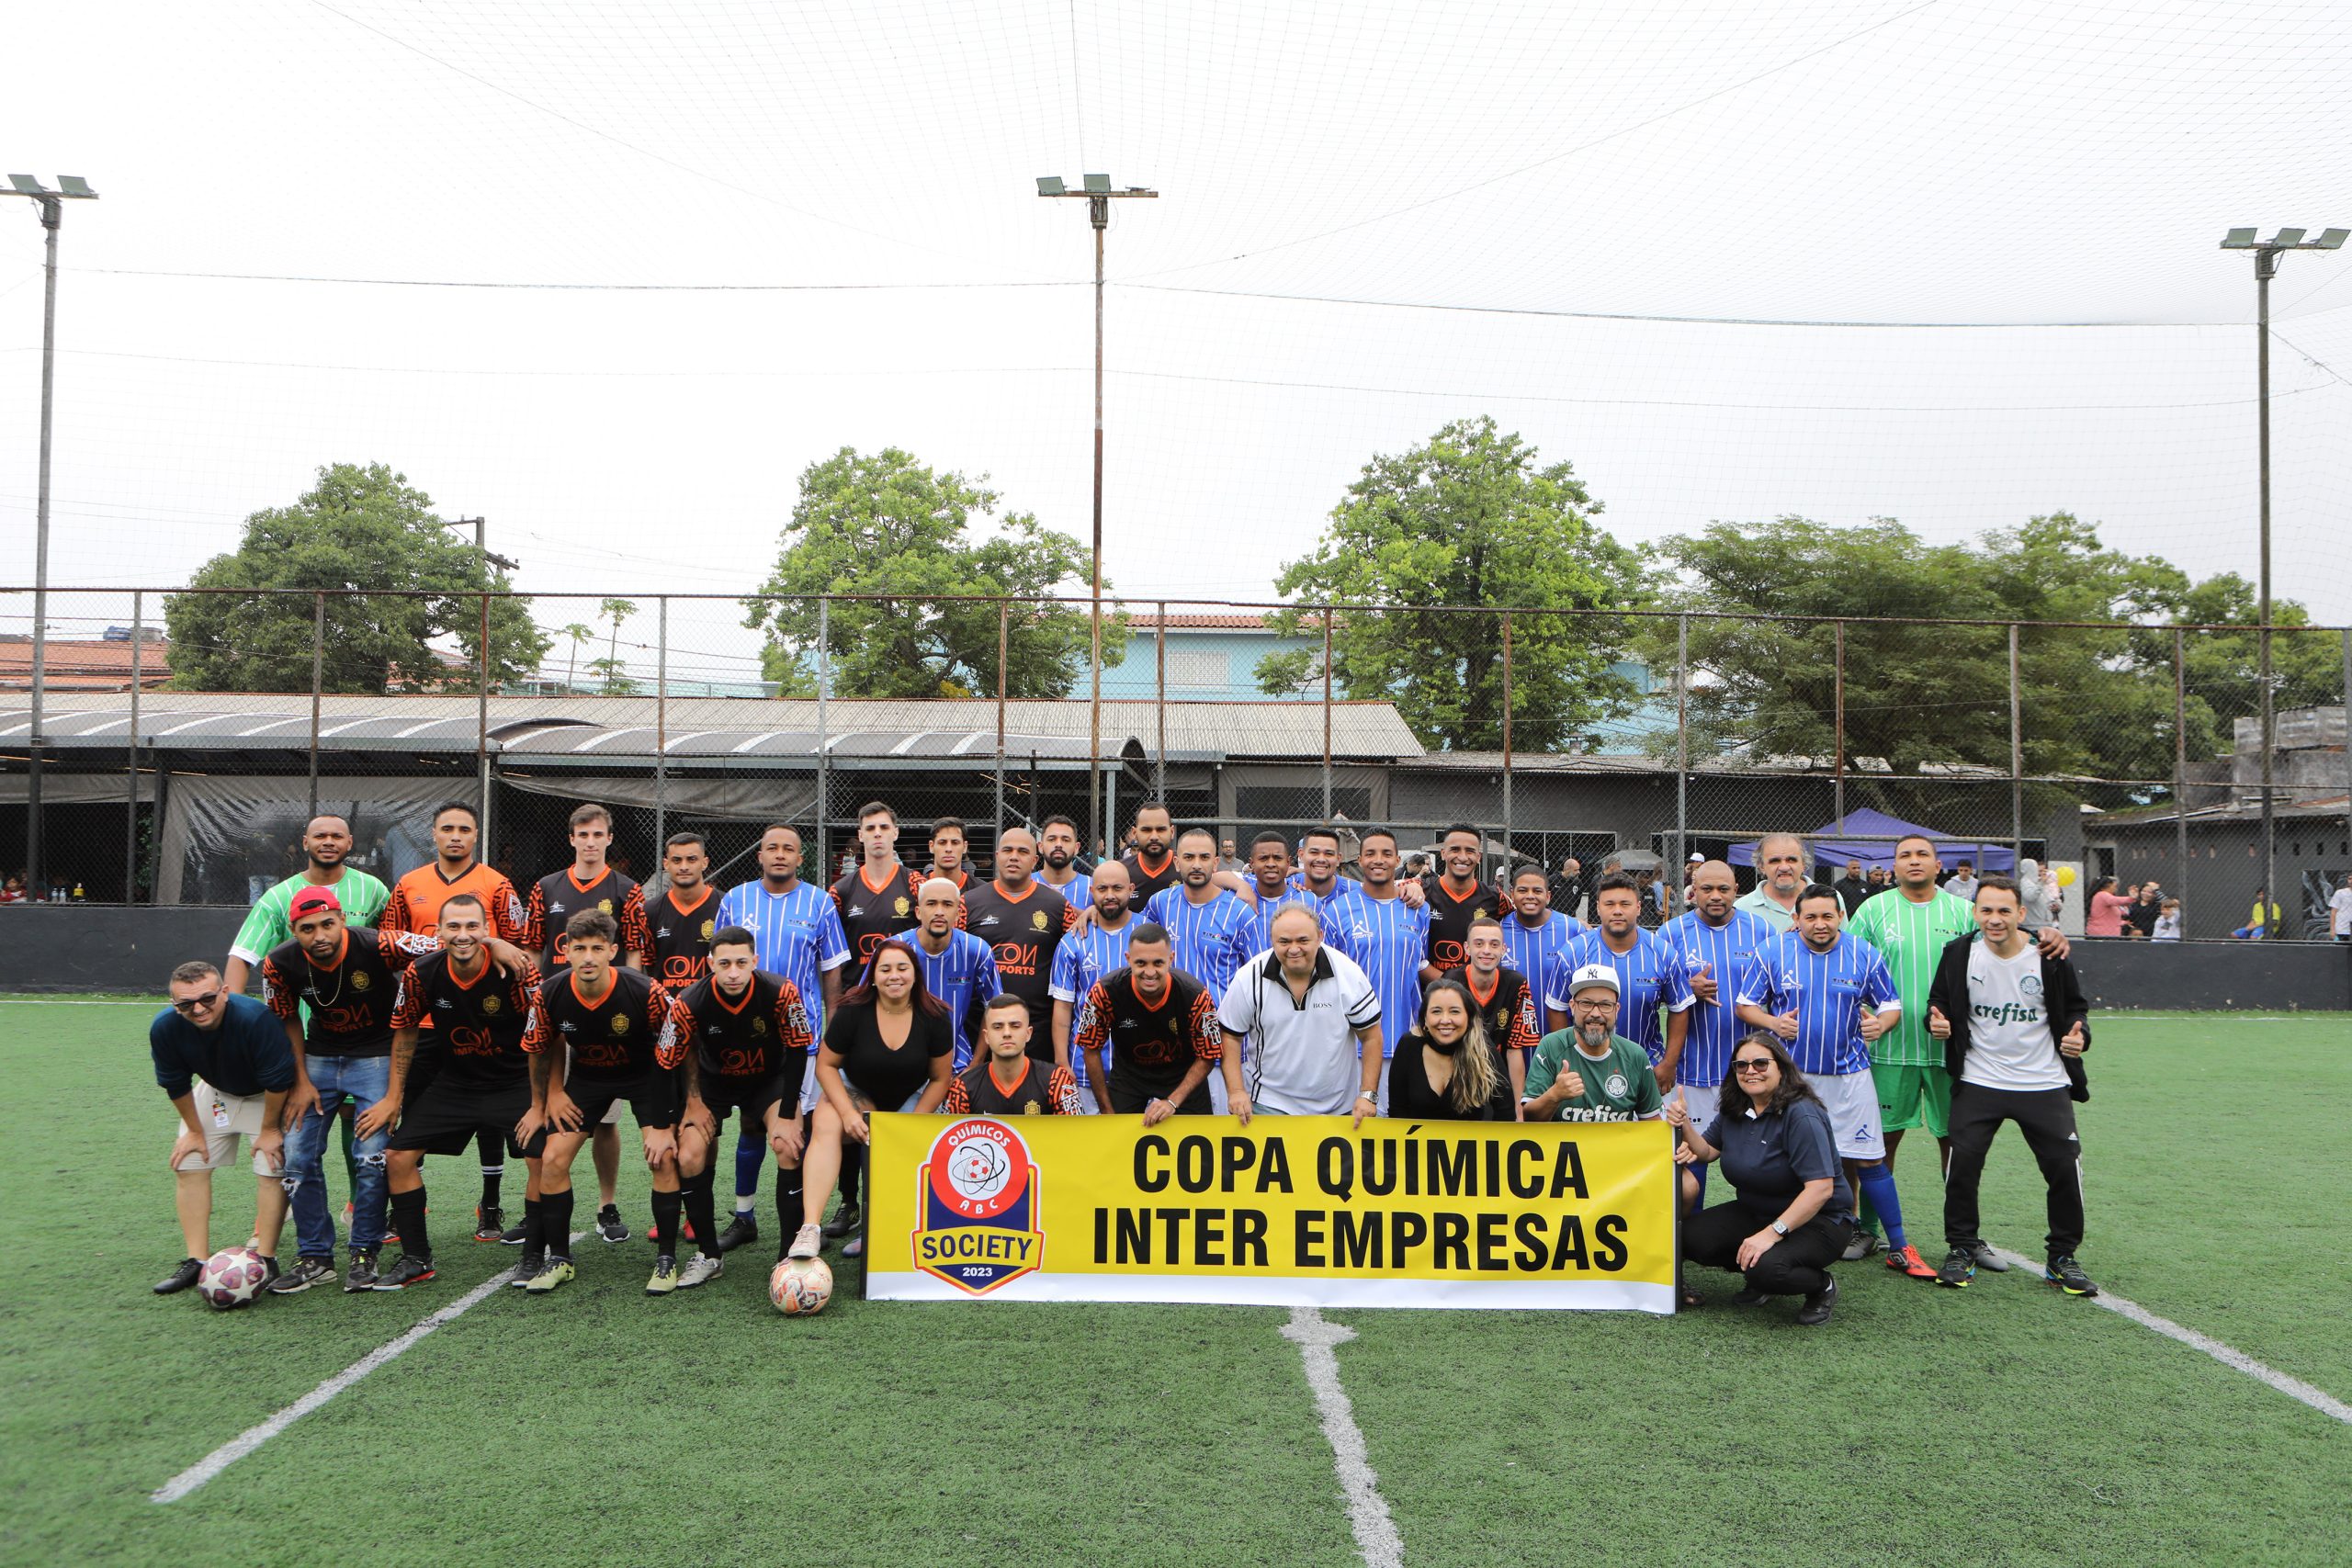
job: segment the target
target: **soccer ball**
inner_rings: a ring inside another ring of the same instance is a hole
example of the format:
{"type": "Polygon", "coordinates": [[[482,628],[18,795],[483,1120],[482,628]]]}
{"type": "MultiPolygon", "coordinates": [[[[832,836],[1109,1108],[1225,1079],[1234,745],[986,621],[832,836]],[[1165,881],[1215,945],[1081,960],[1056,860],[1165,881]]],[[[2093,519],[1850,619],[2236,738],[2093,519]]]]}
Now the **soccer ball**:
{"type": "Polygon", "coordinates": [[[257,1296],[267,1278],[267,1266],[260,1254],[249,1247],[241,1246],[222,1249],[207,1259],[200,1269],[197,1286],[199,1296],[211,1307],[226,1311],[249,1305],[257,1296]]]}
{"type": "Polygon", "coordinates": [[[821,1311],[829,1302],[833,1289],[832,1274],[827,1264],[820,1258],[781,1260],[771,1273],[768,1289],[771,1302],[779,1312],[791,1316],[812,1315],[821,1311]]]}

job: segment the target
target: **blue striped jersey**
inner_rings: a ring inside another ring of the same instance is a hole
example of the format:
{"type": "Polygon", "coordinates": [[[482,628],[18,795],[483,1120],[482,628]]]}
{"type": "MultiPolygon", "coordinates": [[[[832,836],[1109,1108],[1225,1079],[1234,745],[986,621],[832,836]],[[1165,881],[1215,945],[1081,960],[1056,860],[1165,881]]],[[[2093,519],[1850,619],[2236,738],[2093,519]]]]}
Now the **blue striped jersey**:
{"type": "Polygon", "coordinates": [[[1758,1004],[1776,1015],[1795,1010],[1800,1032],[1787,1046],[1800,1070],[1811,1075],[1842,1076],[1868,1071],[1871,1059],[1858,1025],[1865,1005],[1876,1011],[1898,1003],[1899,994],[1880,953],[1865,941],[1841,931],[1836,944],[1826,953],[1816,953],[1793,931],[1759,951],[1739,999],[1758,1004]]]}
{"type": "MultiPolygon", "coordinates": [[[[1056,950],[1049,986],[1049,997],[1070,1005],[1074,1034],[1077,1015],[1092,987],[1104,976],[1124,967],[1130,936],[1140,918],[1131,913],[1117,929],[1106,929],[1094,922],[1066,933],[1056,950]]],[[[1074,1048],[1070,1051],[1070,1067],[1081,1089],[1091,1086],[1082,1053],[1074,1048]]],[[[1105,1046],[1106,1066],[1110,1048],[1105,1046]]]]}
{"type": "Polygon", "coordinates": [[[1340,897],[1351,893],[1362,893],[1362,883],[1345,876],[1335,876],[1333,893],[1328,896],[1315,895],[1306,883],[1304,870],[1292,872],[1285,885],[1294,891],[1317,897],[1320,902],[1327,903],[1340,897]]]}
{"type": "Polygon", "coordinates": [[[1393,1055],[1396,1042],[1417,1026],[1421,991],[1420,972],[1426,959],[1430,914],[1427,907],[1410,908],[1399,897],[1374,898],[1358,887],[1326,901],[1320,912],[1324,940],[1357,964],[1370,980],[1381,1005],[1384,1056],[1393,1055]]]}
{"type": "Polygon", "coordinates": [[[1576,969],[1593,964],[1606,964],[1616,973],[1620,987],[1617,1033],[1641,1045],[1654,1065],[1662,1058],[1665,1043],[1660,1011],[1672,1003],[1678,980],[1675,959],[1655,931],[1635,927],[1634,945],[1623,955],[1610,949],[1600,928],[1589,929],[1571,941],[1560,976],[1560,987],[1544,998],[1546,1009],[1567,1011],[1566,984],[1576,969]]]}
{"type": "Polygon", "coordinates": [[[1159,892],[1146,904],[1144,919],[1160,923],[1169,931],[1174,968],[1199,980],[1212,998],[1220,1000],[1232,977],[1257,951],[1254,912],[1249,905],[1228,890],[1219,889],[1209,902],[1196,907],[1187,897],[1181,883],[1159,892]]]}
{"type": "Polygon", "coordinates": [[[834,901],[824,888],[800,881],[784,894],[772,894],[757,880],[734,886],[721,897],[716,917],[717,927],[743,926],[753,933],[757,968],[791,982],[798,989],[813,1030],[821,1037],[824,1017],[821,973],[842,967],[852,956],[834,901]]]}
{"type": "Polygon", "coordinates": [[[1091,907],[1091,877],[1084,874],[1074,875],[1067,885],[1057,885],[1046,880],[1040,869],[1035,879],[1042,885],[1060,895],[1070,908],[1081,910],[1091,907]]]}
{"type": "MultiPolygon", "coordinates": [[[[1568,948],[1586,928],[1576,919],[1555,910],[1547,913],[1544,924],[1531,929],[1514,910],[1499,918],[1507,952],[1505,965],[1524,976],[1538,1007],[1548,1010],[1554,1005],[1545,998],[1565,993],[1570,971],[1564,967],[1568,948]]],[[[1539,1034],[1549,1031],[1548,1018],[1537,1020],[1539,1034]]]]}
{"type": "Polygon", "coordinates": [[[976,1008],[1002,990],[990,943],[963,930],[950,931],[944,950],[935,956],[923,949],[919,930],[909,930],[895,937],[912,949],[922,965],[926,990],[948,1011],[954,1032],[954,1071],[959,1074],[968,1066],[973,1048],[972,1016],[976,1008]]]}
{"type": "Polygon", "coordinates": [[[1278,897],[1271,900],[1261,895],[1252,911],[1252,955],[1272,951],[1272,917],[1282,908],[1294,906],[1304,908],[1316,915],[1318,922],[1325,900],[1311,892],[1288,883],[1278,897]]]}
{"type": "Polygon", "coordinates": [[[1729,1068],[1732,1048],[1749,1030],[1736,1017],[1736,1006],[1759,950],[1771,946],[1779,938],[1765,920],[1735,907],[1724,927],[1710,926],[1693,910],[1667,921],[1658,933],[1677,960],[1678,986],[1672,1010],[1689,1012],[1685,1043],[1676,1075],[1680,1081],[1712,1088],[1720,1084],[1729,1068]],[[1690,984],[1706,967],[1718,987],[1714,1003],[1701,1002],[1690,984]]]}

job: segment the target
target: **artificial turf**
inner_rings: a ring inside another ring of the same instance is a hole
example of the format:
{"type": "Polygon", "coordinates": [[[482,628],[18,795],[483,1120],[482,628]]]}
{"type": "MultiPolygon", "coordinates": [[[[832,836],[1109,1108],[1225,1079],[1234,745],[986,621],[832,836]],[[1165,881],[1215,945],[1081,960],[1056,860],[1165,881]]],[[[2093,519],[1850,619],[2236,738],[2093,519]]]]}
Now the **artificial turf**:
{"type": "MultiPolygon", "coordinates": [[[[0,1002],[0,1186],[22,1236],[0,1326],[0,1562],[289,1562],[346,1553],[382,1562],[977,1559],[1010,1563],[1354,1562],[1348,1513],[1282,1311],[1239,1308],[858,1302],[854,1264],[820,1318],[786,1321],[764,1303],[768,1235],[708,1288],[655,1302],[640,1293],[651,1249],[582,1243],[581,1280],[544,1301],[503,1290],[175,1504],[150,1503],[153,1488],[512,1262],[511,1250],[470,1243],[471,1161],[427,1162],[441,1278],[401,1295],[315,1292],[230,1314],[146,1292],[179,1253],[164,1159],[173,1126],[142,1048],[150,1004],[0,1002]]],[[[2352,1427],[2020,1270],[1952,1293],[1871,1265],[1846,1268],[1836,1321],[1804,1331],[1781,1306],[1731,1309],[1731,1276],[1702,1276],[1713,1304],[1686,1316],[1407,1311],[1330,1313],[1359,1333],[1337,1356],[1408,1562],[2342,1562],[2352,1427]]],[[[2106,1287],[2343,1398],[2352,1398],[2341,1216],[2352,1190],[2352,1133],[2325,1114],[2352,1087],[2352,1020],[2104,1019],[2083,1123],[2090,1234],[2082,1260],[2106,1287]]],[[[1986,1234],[2039,1257],[2041,1196],[2030,1159],[2007,1134],[1986,1176],[1986,1234]]],[[[1932,1146],[1915,1138],[1897,1168],[1923,1252],[1940,1232],[1932,1146]]],[[[251,1179],[217,1176],[216,1243],[238,1240],[250,1219],[251,1179]]],[[[628,1171],[622,1207],[641,1226],[646,1181],[628,1171]]]]}

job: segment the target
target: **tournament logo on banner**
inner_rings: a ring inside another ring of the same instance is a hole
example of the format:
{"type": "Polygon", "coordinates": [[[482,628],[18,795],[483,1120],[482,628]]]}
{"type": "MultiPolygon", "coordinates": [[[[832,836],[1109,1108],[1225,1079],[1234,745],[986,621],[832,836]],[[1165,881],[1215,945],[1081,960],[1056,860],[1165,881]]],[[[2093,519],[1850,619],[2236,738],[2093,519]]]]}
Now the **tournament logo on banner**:
{"type": "Polygon", "coordinates": [[[916,1267],[968,1294],[983,1295],[1041,1267],[1046,1236],[1034,1224],[1040,1190],[1037,1170],[1020,1134],[1006,1124],[979,1117],[955,1121],[933,1140],[918,1179],[918,1223],[911,1238],[916,1267]]]}

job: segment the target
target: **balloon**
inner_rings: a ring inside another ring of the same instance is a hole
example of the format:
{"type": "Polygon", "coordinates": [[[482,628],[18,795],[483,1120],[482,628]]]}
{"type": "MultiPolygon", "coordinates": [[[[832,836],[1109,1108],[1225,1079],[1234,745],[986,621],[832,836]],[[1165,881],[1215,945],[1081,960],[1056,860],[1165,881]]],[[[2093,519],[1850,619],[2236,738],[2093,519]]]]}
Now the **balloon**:
{"type": "Polygon", "coordinates": [[[2077,874],[2075,868],[2068,866],[2062,866],[2056,870],[2056,879],[2061,888],[2073,886],[2077,879],[2077,874]]]}

